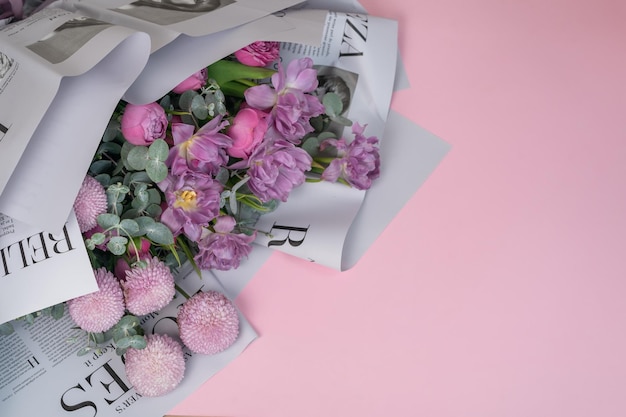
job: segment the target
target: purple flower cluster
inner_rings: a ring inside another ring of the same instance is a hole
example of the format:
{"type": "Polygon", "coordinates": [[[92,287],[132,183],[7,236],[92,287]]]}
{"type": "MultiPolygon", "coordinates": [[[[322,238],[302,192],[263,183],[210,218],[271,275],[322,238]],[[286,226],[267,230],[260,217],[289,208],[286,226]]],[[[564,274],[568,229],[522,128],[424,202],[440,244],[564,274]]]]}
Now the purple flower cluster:
{"type": "Polygon", "coordinates": [[[245,95],[246,101],[251,107],[265,111],[269,111],[270,116],[269,123],[271,132],[275,135],[298,145],[302,138],[314,130],[310,124],[310,119],[323,113],[324,107],[316,96],[309,94],[318,87],[317,72],[313,67],[313,62],[309,57],[289,62],[286,71],[280,64],[277,72],[271,78],[273,88],[266,84],[255,86],[246,90],[245,95]]]}
{"type": "Polygon", "coordinates": [[[380,160],[378,146],[378,139],[375,137],[367,137],[363,135],[365,127],[355,123],[352,129],[355,136],[354,140],[348,144],[344,138],[338,139],[327,139],[321,145],[322,150],[328,146],[334,146],[341,157],[334,159],[324,171],[321,178],[327,181],[334,182],[341,178],[354,187],[361,190],[370,189],[373,180],[379,177],[380,173],[380,160]]]}

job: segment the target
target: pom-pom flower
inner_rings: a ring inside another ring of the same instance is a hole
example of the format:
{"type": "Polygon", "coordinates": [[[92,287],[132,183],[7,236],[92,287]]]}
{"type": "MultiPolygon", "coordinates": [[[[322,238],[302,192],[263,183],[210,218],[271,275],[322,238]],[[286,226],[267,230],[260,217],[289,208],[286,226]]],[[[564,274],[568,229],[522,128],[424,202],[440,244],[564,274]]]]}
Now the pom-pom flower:
{"type": "Polygon", "coordinates": [[[144,315],[159,310],[167,305],[173,298],[175,294],[175,287],[174,278],[168,266],[156,257],[153,257],[148,263],[146,267],[135,267],[125,272],[126,278],[121,284],[124,292],[127,310],[136,315],[144,315]]]}
{"type": "Polygon", "coordinates": [[[94,271],[96,280],[99,290],[95,292],[70,300],[67,303],[69,314],[76,324],[84,330],[88,332],[97,333],[107,331],[117,323],[123,315],[125,310],[123,293],[119,283],[115,276],[105,268],[103,267],[94,271]]]}
{"type": "Polygon", "coordinates": [[[85,176],[73,206],[77,219],[80,231],[84,233],[92,229],[97,226],[97,216],[107,212],[107,196],[104,188],[97,180],[90,176],[85,176]]]}
{"type": "Polygon", "coordinates": [[[184,376],[185,366],[184,356],[182,348],[177,341],[166,335],[153,334],[146,337],[147,343],[144,349],[129,348],[125,355],[125,371],[129,381],[140,395],[148,397],[154,397],[166,394],[176,388],[184,376]]]}
{"type": "Polygon", "coordinates": [[[239,335],[239,319],[236,309],[231,301],[222,294],[216,291],[208,291],[195,294],[183,304],[178,313],[179,332],[182,341],[192,352],[206,354],[215,354],[224,350],[233,344],[239,335]]]}

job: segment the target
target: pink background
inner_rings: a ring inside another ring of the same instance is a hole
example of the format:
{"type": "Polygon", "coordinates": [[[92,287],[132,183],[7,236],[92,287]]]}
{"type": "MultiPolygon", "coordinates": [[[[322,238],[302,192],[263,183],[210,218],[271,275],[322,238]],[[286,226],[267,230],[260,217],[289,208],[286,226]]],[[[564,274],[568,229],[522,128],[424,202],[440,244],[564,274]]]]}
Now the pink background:
{"type": "Polygon", "coordinates": [[[626,162],[626,2],[616,0],[362,0],[371,14],[399,20],[400,44],[412,88],[394,95],[393,108],[451,144],[453,149],[353,270],[340,273],[278,254],[270,258],[236,301],[261,336],[239,357],[171,412],[178,414],[263,417],[381,416],[608,417],[626,415],[626,198],[625,194],[626,162]]]}

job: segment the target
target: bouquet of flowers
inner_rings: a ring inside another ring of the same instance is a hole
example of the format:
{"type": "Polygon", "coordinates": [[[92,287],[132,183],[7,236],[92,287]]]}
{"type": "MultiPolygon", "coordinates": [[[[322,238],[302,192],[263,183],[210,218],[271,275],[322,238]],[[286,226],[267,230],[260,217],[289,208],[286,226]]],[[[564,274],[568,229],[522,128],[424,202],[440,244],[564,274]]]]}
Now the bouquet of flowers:
{"type": "Polygon", "coordinates": [[[178,292],[187,299],[179,309],[177,323],[181,342],[194,353],[215,354],[229,347],[237,339],[239,322],[235,307],[223,294],[213,291],[186,294],[174,281],[182,265],[189,264],[196,270],[237,268],[250,253],[255,236],[264,231],[254,229],[258,219],[287,200],[292,190],[305,182],[331,181],[366,190],[379,175],[378,138],[365,135],[365,127],[342,116],[342,100],[335,92],[319,92],[317,72],[309,58],[296,59],[283,65],[279,60],[278,42],[256,42],[188,77],[157,102],[139,105],[120,102],[115,110],[74,204],[74,210],[91,259],[99,291],[66,302],[70,316],[87,335],[88,344],[79,350],[79,355],[98,350],[103,342],[113,339],[119,355],[125,355],[126,376],[142,396],[158,396],[173,390],[183,378],[185,365],[181,343],[168,335],[144,335],[139,317],[163,309],[178,292]],[[351,127],[349,137],[337,137],[337,126],[351,127]]]}

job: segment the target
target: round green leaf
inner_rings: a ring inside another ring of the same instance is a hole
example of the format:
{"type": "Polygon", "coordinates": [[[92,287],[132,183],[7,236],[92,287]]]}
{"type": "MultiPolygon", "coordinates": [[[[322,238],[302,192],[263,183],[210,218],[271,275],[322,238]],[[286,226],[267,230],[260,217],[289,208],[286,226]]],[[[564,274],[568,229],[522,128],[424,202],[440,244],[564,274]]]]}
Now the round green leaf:
{"type": "Polygon", "coordinates": [[[140,171],[146,169],[146,164],[148,161],[148,148],[144,146],[135,146],[129,151],[128,156],[127,162],[131,169],[140,171]]]}
{"type": "Polygon", "coordinates": [[[149,160],[145,168],[148,175],[152,180],[157,183],[162,181],[167,178],[168,171],[167,166],[163,162],[156,160],[149,160]]]}
{"type": "Polygon", "coordinates": [[[120,222],[119,227],[122,228],[122,231],[129,236],[138,236],[140,229],[138,224],[135,220],[131,219],[125,219],[120,222]]]}
{"type": "Polygon", "coordinates": [[[158,244],[165,245],[170,245],[174,243],[174,238],[172,233],[170,229],[166,226],[161,223],[155,222],[152,227],[147,230],[146,237],[154,242],[158,244]]]}
{"type": "Polygon", "coordinates": [[[119,224],[120,220],[119,216],[116,215],[111,213],[102,213],[104,214],[100,214],[97,218],[97,221],[99,226],[106,230],[107,229],[117,226],[119,224]]]}
{"type": "Polygon", "coordinates": [[[107,244],[107,248],[112,254],[117,255],[123,255],[126,250],[126,244],[128,243],[128,239],[123,236],[116,236],[111,238],[107,244]]]}
{"type": "Polygon", "coordinates": [[[149,158],[153,160],[164,161],[167,159],[169,152],[169,147],[165,141],[161,139],[157,139],[151,144],[149,148],[148,153],[149,158]]]}
{"type": "Polygon", "coordinates": [[[341,113],[343,109],[343,105],[340,98],[338,94],[330,92],[324,95],[322,99],[322,103],[325,108],[325,112],[328,116],[333,117],[337,116],[341,113]]]}

